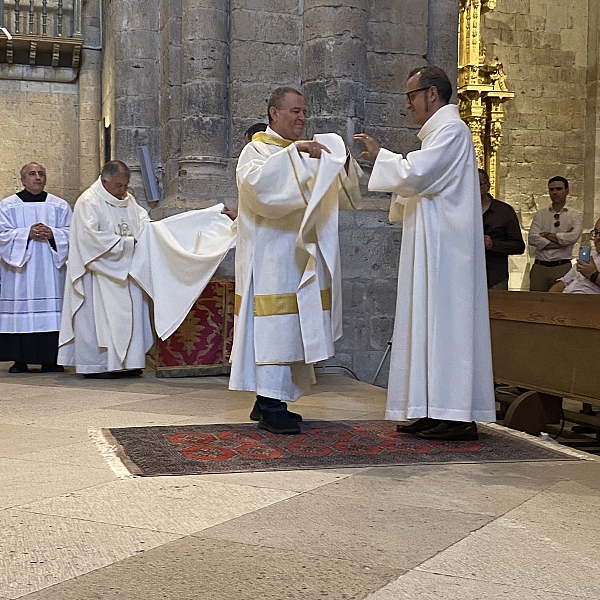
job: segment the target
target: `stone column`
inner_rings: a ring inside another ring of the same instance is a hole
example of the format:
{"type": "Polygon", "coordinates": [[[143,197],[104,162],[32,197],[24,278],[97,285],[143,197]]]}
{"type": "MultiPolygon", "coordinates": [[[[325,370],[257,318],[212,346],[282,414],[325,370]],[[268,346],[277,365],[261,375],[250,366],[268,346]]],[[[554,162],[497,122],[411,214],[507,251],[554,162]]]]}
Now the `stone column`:
{"type": "Polygon", "coordinates": [[[307,132],[309,138],[316,132],[337,132],[350,146],[355,132],[362,131],[365,108],[367,14],[367,0],[352,0],[336,5],[327,0],[305,0],[303,13],[304,29],[302,88],[309,112],[307,132]]]}
{"type": "Polygon", "coordinates": [[[179,192],[178,172],[181,153],[182,105],[181,101],[182,71],[181,57],[182,27],[182,9],[181,2],[174,2],[170,0],[161,0],[160,38],[161,42],[160,53],[161,57],[160,66],[160,121],[161,143],[161,162],[164,167],[162,178],[164,202],[161,203],[160,207],[176,205],[179,192]]]}
{"type": "Polygon", "coordinates": [[[112,158],[124,161],[132,170],[130,186],[132,192],[138,201],[145,202],[145,195],[137,153],[139,147],[145,145],[149,147],[153,165],[157,165],[160,159],[159,100],[159,89],[160,73],[159,64],[160,50],[159,27],[159,5],[149,2],[142,11],[139,3],[132,0],[122,0],[118,2],[112,1],[108,7],[113,12],[110,24],[112,31],[106,33],[114,39],[114,69],[112,86],[114,86],[114,115],[112,123],[112,158]]]}
{"type": "Polygon", "coordinates": [[[228,143],[228,73],[229,51],[228,45],[229,9],[227,0],[182,0],[182,27],[181,62],[182,66],[181,99],[181,154],[179,160],[179,198],[188,208],[197,208],[210,205],[225,198],[227,191],[232,185],[227,176],[229,150],[228,143]]]}
{"type": "Polygon", "coordinates": [[[99,124],[102,116],[101,91],[102,54],[100,49],[101,39],[99,7],[97,3],[86,2],[83,7],[83,33],[85,41],[79,75],[79,192],[83,191],[93,183],[100,173],[100,161],[101,157],[99,124]]]}
{"type": "Polygon", "coordinates": [[[426,64],[425,57],[427,50],[429,33],[427,0],[408,2],[400,2],[396,0],[380,0],[369,4],[367,66],[367,91],[365,113],[365,128],[384,146],[394,151],[405,153],[419,147],[419,141],[412,120],[406,109],[406,101],[405,92],[408,73],[414,68],[426,64]]]}
{"type": "Polygon", "coordinates": [[[427,64],[438,66],[445,71],[453,85],[454,93],[452,102],[456,97],[456,86],[458,74],[458,47],[457,38],[459,7],[459,0],[428,0],[428,28],[427,51],[427,64]]]}
{"type": "Polygon", "coordinates": [[[279,86],[288,86],[300,89],[302,73],[302,17],[298,0],[231,0],[231,42],[230,105],[232,125],[230,142],[233,157],[238,156],[243,144],[243,133],[255,122],[267,122],[267,104],[270,93],[279,86]]]}

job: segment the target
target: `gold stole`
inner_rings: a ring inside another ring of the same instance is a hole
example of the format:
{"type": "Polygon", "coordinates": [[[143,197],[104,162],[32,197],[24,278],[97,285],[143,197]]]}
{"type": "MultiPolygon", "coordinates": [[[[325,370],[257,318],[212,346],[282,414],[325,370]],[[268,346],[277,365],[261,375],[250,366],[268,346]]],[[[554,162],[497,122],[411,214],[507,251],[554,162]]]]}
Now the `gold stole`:
{"type": "Polygon", "coordinates": [[[252,140],[254,142],[261,142],[266,144],[273,145],[285,148],[294,143],[294,141],[290,140],[280,137],[269,134],[265,132],[258,132],[253,135],[252,140]]]}

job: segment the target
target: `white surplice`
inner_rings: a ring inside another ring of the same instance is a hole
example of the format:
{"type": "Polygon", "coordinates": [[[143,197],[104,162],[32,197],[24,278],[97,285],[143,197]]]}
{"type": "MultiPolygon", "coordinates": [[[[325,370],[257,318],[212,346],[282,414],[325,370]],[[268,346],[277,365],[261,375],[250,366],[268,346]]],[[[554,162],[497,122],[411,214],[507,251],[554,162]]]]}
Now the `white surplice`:
{"type": "Polygon", "coordinates": [[[391,214],[398,213],[398,205],[403,205],[403,225],[395,325],[392,344],[386,418],[396,420],[425,417],[459,421],[494,421],[495,417],[485,259],[477,165],[471,133],[461,120],[456,105],[447,105],[440,109],[427,121],[418,134],[423,148],[404,156],[382,149],[375,163],[368,189],[393,193],[391,214]]]}
{"type": "Polygon", "coordinates": [[[131,193],[120,201],[104,189],[100,178],[80,196],[75,205],[71,229],[65,293],[59,341],[58,364],[75,365],[78,373],[93,373],[145,367],[145,353],[150,349],[153,341],[147,296],[129,275],[135,242],[150,221],[147,212],[137,204],[131,193]]]}
{"type": "Polygon", "coordinates": [[[131,275],[153,300],[155,329],[158,336],[163,340],[170,336],[181,324],[197,299],[203,291],[228,251],[235,246],[237,223],[222,213],[223,203],[204,209],[189,211],[150,223],[144,230],[137,243],[130,271],[131,275]]]}
{"type": "Polygon", "coordinates": [[[358,207],[361,202],[358,180],[360,169],[354,161],[350,160],[349,175],[345,173],[346,151],[342,139],[334,134],[318,135],[314,138],[327,146],[332,154],[323,152],[321,159],[309,159],[268,127],[262,141],[254,141],[246,145],[240,156],[237,169],[239,207],[236,255],[236,310],[230,389],[256,391],[259,395],[282,400],[295,400],[308,391],[313,363],[334,356],[334,343],[341,335],[341,284],[338,231],[338,209],[358,207]]]}
{"type": "Polygon", "coordinates": [[[4,199],[0,203],[0,333],[25,333],[54,332],[59,331],[65,278],[65,266],[68,250],[68,240],[72,211],[67,201],[48,193],[45,202],[23,202],[16,194],[4,199]],[[37,223],[43,223],[53,230],[55,250],[47,240],[37,241],[29,239],[30,227],[37,223]]]}

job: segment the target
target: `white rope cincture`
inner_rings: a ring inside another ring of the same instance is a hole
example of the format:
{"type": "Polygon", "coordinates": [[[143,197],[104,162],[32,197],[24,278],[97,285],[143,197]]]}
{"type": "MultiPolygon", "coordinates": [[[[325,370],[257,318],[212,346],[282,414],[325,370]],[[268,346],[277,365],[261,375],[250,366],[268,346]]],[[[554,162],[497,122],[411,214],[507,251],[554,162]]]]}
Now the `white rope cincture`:
{"type": "Polygon", "coordinates": [[[534,435],[524,432],[508,428],[499,424],[490,422],[481,424],[485,427],[496,430],[512,436],[527,440],[528,442],[536,444],[546,448],[549,448],[566,455],[576,457],[583,460],[594,461],[598,461],[598,457],[588,453],[561,445],[556,440],[544,440],[534,435]]]}
{"type": "Polygon", "coordinates": [[[88,428],[88,434],[94,443],[97,449],[103,457],[114,474],[120,479],[128,479],[136,477],[131,474],[116,453],[116,446],[108,443],[100,429],[88,428]]]}

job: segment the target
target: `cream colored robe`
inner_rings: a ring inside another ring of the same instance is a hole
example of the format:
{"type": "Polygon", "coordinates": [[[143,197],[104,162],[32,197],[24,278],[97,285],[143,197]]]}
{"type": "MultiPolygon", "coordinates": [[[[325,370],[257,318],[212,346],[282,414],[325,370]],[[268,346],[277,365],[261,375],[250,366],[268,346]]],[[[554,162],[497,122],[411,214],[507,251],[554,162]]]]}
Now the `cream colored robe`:
{"type": "Polygon", "coordinates": [[[143,288],[153,301],[154,326],[157,334],[163,340],[170,336],[181,324],[208,283],[228,251],[235,246],[237,223],[222,213],[223,203],[205,209],[189,211],[150,223],[144,230],[137,243],[129,275],[143,288]]]}
{"type": "Polygon", "coordinates": [[[117,199],[105,190],[99,178],[76,202],[71,225],[67,275],[59,341],[58,364],[76,366],[77,373],[92,373],[127,369],[144,368],[146,354],[153,342],[147,298],[141,289],[128,275],[134,251],[134,239],[138,238],[150,220],[145,210],[137,204],[133,196],[129,193],[124,200],[117,199]]]}
{"type": "Polygon", "coordinates": [[[473,142],[469,129],[461,120],[456,105],[448,105],[436,112],[419,131],[423,149],[402,156],[382,149],[375,163],[368,189],[395,193],[391,213],[399,214],[398,205],[404,206],[396,314],[392,345],[386,418],[397,420],[422,417],[460,421],[494,421],[495,417],[485,260],[478,174],[473,142]]]}
{"type": "Polygon", "coordinates": [[[315,137],[333,152],[323,154],[321,159],[312,159],[298,153],[293,144],[282,147],[283,139],[268,128],[264,139],[270,142],[253,141],[244,148],[238,163],[239,212],[236,257],[236,312],[230,389],[255,391],[260,395],[283,400],[294,400],[306,393],[310,378],[311,364],[334,355],[334,343],[341,335],[341,282],[338,231],[338,207],[356,207],[362,202],[358,184],[360,169],[354,160],[350,165],[350,177],[345,174],[346,151],[342,139],[333,133],[315,137]]]}

